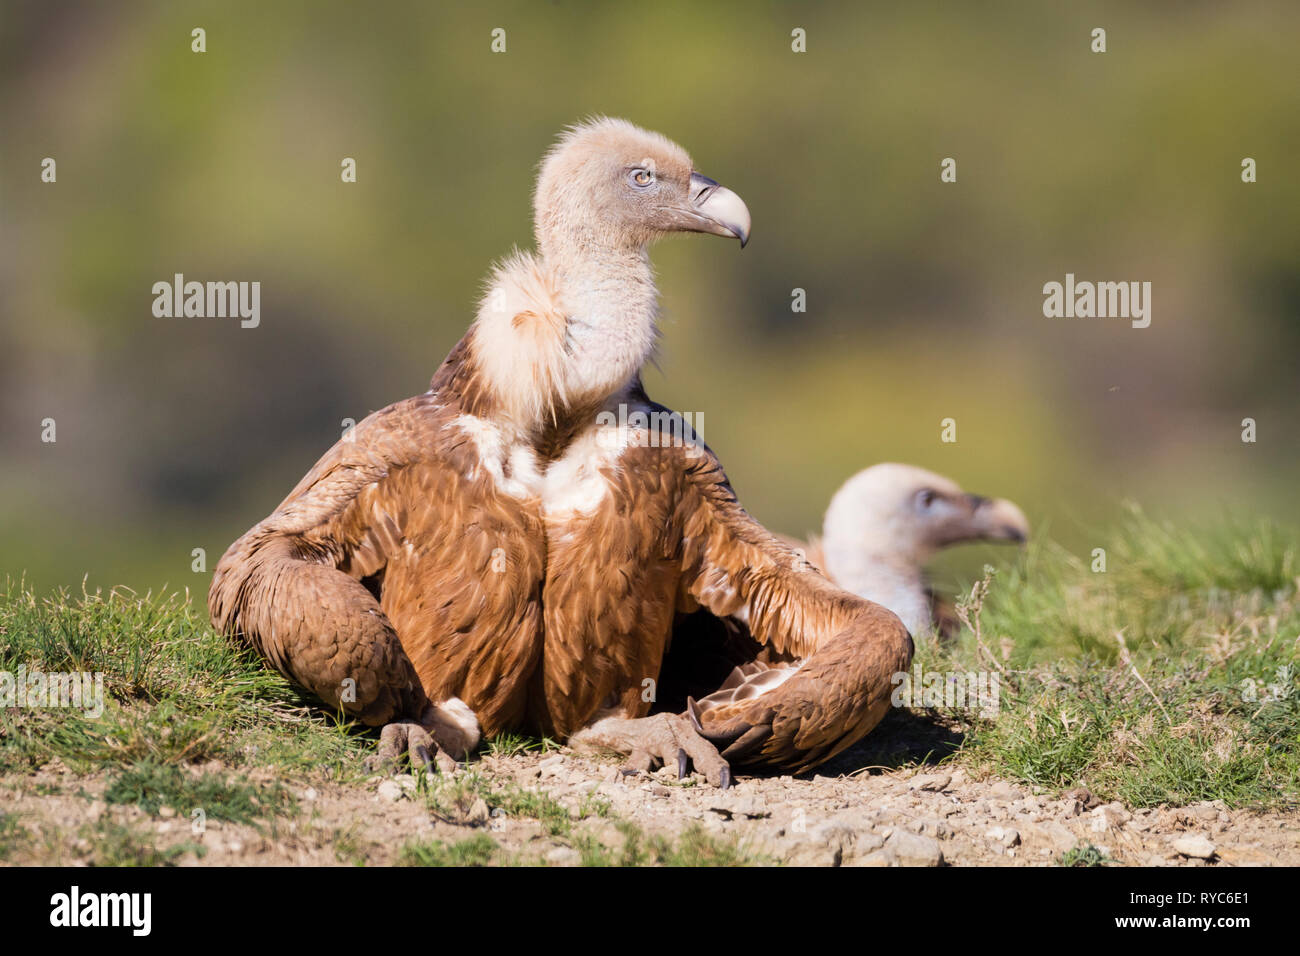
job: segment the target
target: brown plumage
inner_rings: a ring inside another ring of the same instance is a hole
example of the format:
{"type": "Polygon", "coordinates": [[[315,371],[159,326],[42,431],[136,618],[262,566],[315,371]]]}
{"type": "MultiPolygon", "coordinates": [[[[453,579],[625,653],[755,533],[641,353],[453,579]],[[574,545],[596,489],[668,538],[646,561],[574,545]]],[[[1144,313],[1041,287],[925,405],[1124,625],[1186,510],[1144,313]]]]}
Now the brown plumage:
{"type": "Polygon", "coordinates": [[[774,766],[820,760],[873,726],[892,671],[907,669],[912,643],[895,616],[799,568],[791,551],[740,508],[715,457],[646,398],[638,377],[655,341],[656,296],[646,244],[670,232],[700,231],[747,240],[750,216],[738,196],[696,173],[681,147],[620,120],[599,120],[571,129],[543,163],[535,196],[538,254],[516,254],[495,270],[473,326],[437,371],[429,391],[374,413],[323,457],[275,511],[232,545],[216,569],[208,603],[215,626],[246,639],[286,676],[371,725],[385,725],[380,752],[459,757],[476,745],[480,733],[519,729],[629,753],[634,765],[690,758],[713,783],[727,783],[728,766],[683,716],[646,714],[675,621],[695,610],[744,617],[757,640],[810,662],[798,696],[776,695],[767,704],[765,753],[774,766]]]}
{"type": "MultiPolygon", "coordinates": [[[[724,747],[721,755],[735,766],[781,766],[805,770],[862,735],[856,726],[839,718],[838,698],[869,692],[860,711],[868,730],[888,709],[888,690],[881,691],[884,668],[872,647],[860,647],[849,641],[819,646],[815,654],[781,653],[750,639],[742,625],[725,628],[696,620],[689,623],[711,653],[706,661],[695,655],[671,654],[665,669],[672,677],[670,693],[690,693],[722,678],[721,686],[696,700],[687,698],[688,710],[707,738],[724,747]],[[805,733],[799,748],[784,749],[776,713],[805,713],[805,733]]],[[[828,510],[822,537],[806,543],[781,536],[796,561],[825,572],[837,585],[895,612],[915,636],[933,631],[947,637],[960,626],[951,606],[926,584],[924,565],[941,548],[968,541],[1026,541],[1030,525],[1013,502],[967,494],[949,479],[910,465],[880,464],[856,474],[837,491],[828,510]]]]}

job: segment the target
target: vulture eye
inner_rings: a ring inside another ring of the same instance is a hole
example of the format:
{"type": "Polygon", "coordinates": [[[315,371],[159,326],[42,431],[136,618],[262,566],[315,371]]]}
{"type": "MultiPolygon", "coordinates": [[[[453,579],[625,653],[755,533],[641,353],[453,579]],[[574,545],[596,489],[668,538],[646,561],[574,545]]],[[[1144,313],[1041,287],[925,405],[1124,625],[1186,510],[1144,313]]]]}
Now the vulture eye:
{"type": "Polygon", "coordinates": [[[919,508],[926,509],[931,507],[936,497],[936,492],[929,489],[924,489],[917,494],[917,503],[919,508]]]}
{"type": "Polygon", "coordinates": [[[654,174],[648,170],[643,168],[636,168],[631,171],[630,178],[632,183],[639,187],[645,187],[651,184],[654,180],[654,174]]]}

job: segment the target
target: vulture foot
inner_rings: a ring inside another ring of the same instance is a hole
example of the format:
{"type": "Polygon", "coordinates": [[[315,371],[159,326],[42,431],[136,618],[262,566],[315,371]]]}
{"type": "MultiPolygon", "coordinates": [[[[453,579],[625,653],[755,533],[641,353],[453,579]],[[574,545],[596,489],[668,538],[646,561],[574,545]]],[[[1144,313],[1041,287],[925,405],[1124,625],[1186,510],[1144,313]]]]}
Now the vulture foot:
{"type": "Polygon", "coordinates": [[[660,766],[677,766],[679,780],[685,777],[691,765],[706,778],[710,785],[725,789],[731,786],[732,778],[729,765],[720,755],[716,747],[702,736],[684,715],[662,713],[653,716],[635,719],[608,717],[599,719],[570,738],[570,745],[580,749],[603,749],[629,755],[624,772],[649,772],[660,766]]]}
{"type": "Polygon", "coordinates": [[[392,772],[400,766],[404,754],[408,759],[412,771],[423,770],[431,774],[439,771],[451,774],[458,768],[460,759],[466,759],[479,742],[480,730],[473,712],[457,698],[451,698],[440,705],[428,705],[420,720],[403,719],[388,723],[382,728],[378,752],[371,762],[377,768],[392,772]]]}
{"type": "Polygon", "coordinates": [[[387,724],[382,728],[378,752],[367,761],[372,768],[388,773],[393,773],[399,770],[404,756],[408,759],[412,772],[425,771],[431,775],[440,772],[452,773],[459,767],[456,759],[438,746],[432,735],[417,722],[410,719],[387,724]]]}

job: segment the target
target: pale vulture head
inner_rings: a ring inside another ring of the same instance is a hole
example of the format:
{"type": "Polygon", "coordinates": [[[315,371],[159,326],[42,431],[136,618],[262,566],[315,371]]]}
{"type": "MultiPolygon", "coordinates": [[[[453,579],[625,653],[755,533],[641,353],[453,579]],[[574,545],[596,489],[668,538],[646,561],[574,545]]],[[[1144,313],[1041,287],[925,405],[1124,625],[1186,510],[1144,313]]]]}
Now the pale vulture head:
{"type": "Polygon", "coordinates": [[[665,235],[678,232],[700,232],[747,241],[751,224],[749,210],[736,194],[694,170],[690,157],[681,147],[660,134],[642,129],[622,119],[598,118],[570,128],[543,160],[534,200],[538,246],[546,257],[574,248],[636,250],[665,235]]]}
{"type": "Polygon", "coordinates": [[[914,466],[886,462],[863,470],[848,480],[832,498],[824,523],[824,540],[828,564],[845,552],[855,552],[875,558],[893,555],[896,563],[920,566],[942,548],[958,543],[980,541],[1026,542],[1030,528],[1024,513],[1010,500],[986,498],[966,493],[950,479],[914,466]]]}

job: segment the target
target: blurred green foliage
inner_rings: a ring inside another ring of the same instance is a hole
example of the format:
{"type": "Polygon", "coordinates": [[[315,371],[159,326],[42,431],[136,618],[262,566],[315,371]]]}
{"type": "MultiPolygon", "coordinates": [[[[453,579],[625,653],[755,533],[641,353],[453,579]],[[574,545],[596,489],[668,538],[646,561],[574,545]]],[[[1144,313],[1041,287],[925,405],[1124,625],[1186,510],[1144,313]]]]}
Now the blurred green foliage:
{"type": "Polygon", "coordinates": [[[830,493],[855,470],[880,460],[908,460],[949,474],[972,490],[1011,497],[1080,554],[1127,497],[1165,516],[1212,509],[1297,519],[1297,401],[1300,96],[1293,63],[1300,9],[1293,3],[714,4],[221,2],[116,4],[8,2],[0,22],[0,568],[42,587],[79,582],[206,587],[189,556],[204,547],[210,568],[230,540],[271,510],[352,419],[420,390],[466,326],[489,262],[530,239],[530,193],[536,162],[562,126],[596,112],[623,116],[684,143],[700,169],[740,192],[755,216],[750,247],[691,237],[657,250],[664,309],[662,358],[646,384],[656,399],[697,414],[751,512],[780,531],[815,530],[830,493]],[[173,275],[262,282],[262,326],[243,331],[237,321],[153,319],[150,286],[173,275]],[[1152,281],[1153,325],[1139,331],[1118,320],[1045,320],[1041,286],[1070,272],[1082,279],[1152,281]],[[939,421],[957,418],[958,443],[940,444],[939,421]],[[357,158],[358,183],[340,183],[342,157],[357,158]],[[1240,182],[1242,157],[1258,160],[1259,183],[1240,182]],[[1240,442],[1241,418],[1258,420],[1258,444],[1240,442]],[[1090,53],[1090,30],[1108,30],[1108,53],[1090,53]],[[942,158],[957,159],[958,183],[939,182],[942,158]],[[58,183],[39,181],[44,156],[58,160],[58,183]],[[207,30],[207,53],[190,52],[190,30],[207,30]],[[807,30],[807,53],[790,52],[792,28],[807,30]],[[808,312],[791,313],[792,289],[806,289],[808,312]],[[40,442],[45,417],[57,420],[57,443],[40,442]],[[506,29],[506,53],[489,51],[495,27],[506,29]]]}

